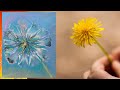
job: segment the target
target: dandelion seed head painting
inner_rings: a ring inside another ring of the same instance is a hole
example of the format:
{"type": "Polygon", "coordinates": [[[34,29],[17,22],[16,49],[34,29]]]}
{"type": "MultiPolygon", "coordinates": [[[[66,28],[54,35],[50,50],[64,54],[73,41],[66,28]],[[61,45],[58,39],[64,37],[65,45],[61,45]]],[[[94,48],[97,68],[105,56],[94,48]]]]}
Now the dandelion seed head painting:
{"type": "Polygon", "coordinates": [[[30,78],[48,78],[55,77],[56,75],[56,49],[56,39],[55,41],[56,33],[56,13],[54,12],[3,12],[3,19],[2,17],[3,24],[2,29],[3,27],[3,62],[2,64],[4,69],[3,70],[3,77],[12,77],[21,78],[25,77],[30,78]]]}
{"type": "Polygon", "coordinates": [[[0,53],[1,51],[0,58],[0,78],[2,78],[2,12],[0,12],[0,25],[1,23],[0,28],[0,53]]]}

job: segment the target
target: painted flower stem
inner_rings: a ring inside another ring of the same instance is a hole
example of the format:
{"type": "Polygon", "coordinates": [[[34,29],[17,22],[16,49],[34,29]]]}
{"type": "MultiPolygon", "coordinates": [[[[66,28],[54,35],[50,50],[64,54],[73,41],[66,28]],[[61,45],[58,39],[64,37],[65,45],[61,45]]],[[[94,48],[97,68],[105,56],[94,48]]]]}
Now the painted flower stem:
{"type": "Polygon", "coordinates": [[[108,53],[107,52],[98,41],[94,38],[92,39],[94,39],[96,43],[102,51],[104,53],[108,59],[110,63],[112,63],[112,59],[110,58],[108,53]]]}
{"type": "Polygon", "coordinates": [[[40,58],[38,55],[37,55],[41,62],[45,70],[48,74],[50,77],[51,78],[53,78],[52,74],[50,72],[47,67],[44,63],[40,58]]]}
{"type": "Polygon", "coordinates": [[[42,64],[44,68],[50,77],[51,78],[53,78],[52,74],[50,73],[46,65],[42,62],[42,64]]]}

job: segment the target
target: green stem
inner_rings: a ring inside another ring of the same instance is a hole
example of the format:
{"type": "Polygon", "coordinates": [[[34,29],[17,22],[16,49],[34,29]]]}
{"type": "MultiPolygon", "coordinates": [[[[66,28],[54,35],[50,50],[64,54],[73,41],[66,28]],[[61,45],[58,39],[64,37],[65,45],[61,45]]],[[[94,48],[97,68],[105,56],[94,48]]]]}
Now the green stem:
{"type": "Polygon", "coordinates": [[[51,78],[53,78],[52,74],[50,73],[47,67],[38,55],[37,55],[39,59],[40,59],[43,66],[46,71],[50,77],[51,78]]]}
{"type": "Polygon", "coordinates": [[[102,46],[96,39],[92,37],[95,41],[96,43],[100,48],[107,57],[110,63],[112,63],[112,59],[110,58],[108,53],[107,52],[102,46]]]}
{"type": "Polygon", "coordinates": [[[42,64],[48,74],[49,74],[50,78],[53,78],[52,74],[50,73],[46,65],[42,62],[42,64]]]}

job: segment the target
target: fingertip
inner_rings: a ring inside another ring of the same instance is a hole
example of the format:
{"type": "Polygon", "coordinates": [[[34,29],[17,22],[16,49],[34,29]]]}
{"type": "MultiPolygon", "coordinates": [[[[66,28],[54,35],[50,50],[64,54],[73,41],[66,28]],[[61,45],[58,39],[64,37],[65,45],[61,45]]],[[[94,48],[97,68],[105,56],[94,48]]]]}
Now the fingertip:
{"type": "Polygon", "coordinates": [[[120,65],[120,63],[117,61],[119,60],[114,60],[112,63],[113,68],[114,67],[120,67],[119,65],[120,65]]]}
{"type": "Polygon", "coordinates": [[[90,70],[86,71],[83,75],[83,79],[88,79],[88,77],[90,74],[90,70]]]}
{"type": "Polygon", "coordinates": [[[120,47],[115,48],[112,52],[112,56],[115,58],[113,59],[119,59],[120,55],[120,47]]]}
{"type": "Polygon", "coordinates": [[[120,76],[120,62],[117,61],[119,60],[114,60],[112,63],[112,67],[114,71],[117,75],[119,78],[120,76]]]}

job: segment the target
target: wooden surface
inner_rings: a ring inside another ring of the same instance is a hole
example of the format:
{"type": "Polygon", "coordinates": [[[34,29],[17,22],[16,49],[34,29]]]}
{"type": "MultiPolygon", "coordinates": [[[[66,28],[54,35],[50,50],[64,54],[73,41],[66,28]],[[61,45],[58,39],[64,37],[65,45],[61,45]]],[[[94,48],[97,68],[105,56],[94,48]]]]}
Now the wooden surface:
{"type": "Polygon", "coordinates": [[[57,78],[81,78],[82,74],[87,70],[90,69],[90,68],[94,61],[96,61],[96,60],[104,55],[101,51],[98,46],[94,44],[95,45],[90,46],[86,46],[86,48],[79,48],[73,44],[72,40],[69,38],[72,32],[73,23],[78,21],[79,20],[83,18],[90,17],[95,17],[103,23],[103,27],[106,29],[100,33],[104,36],[103,37],[98,39],[98,40],[106,50],[110,53],[113,48],[120,46],[120,12],[115,11],[111,12],[113,11],[72,11],[66,12],[58,11],[56,15],[56,39],[57,43],[56,47],[57,53],[57,59],[56,66],[57,78]]]}

